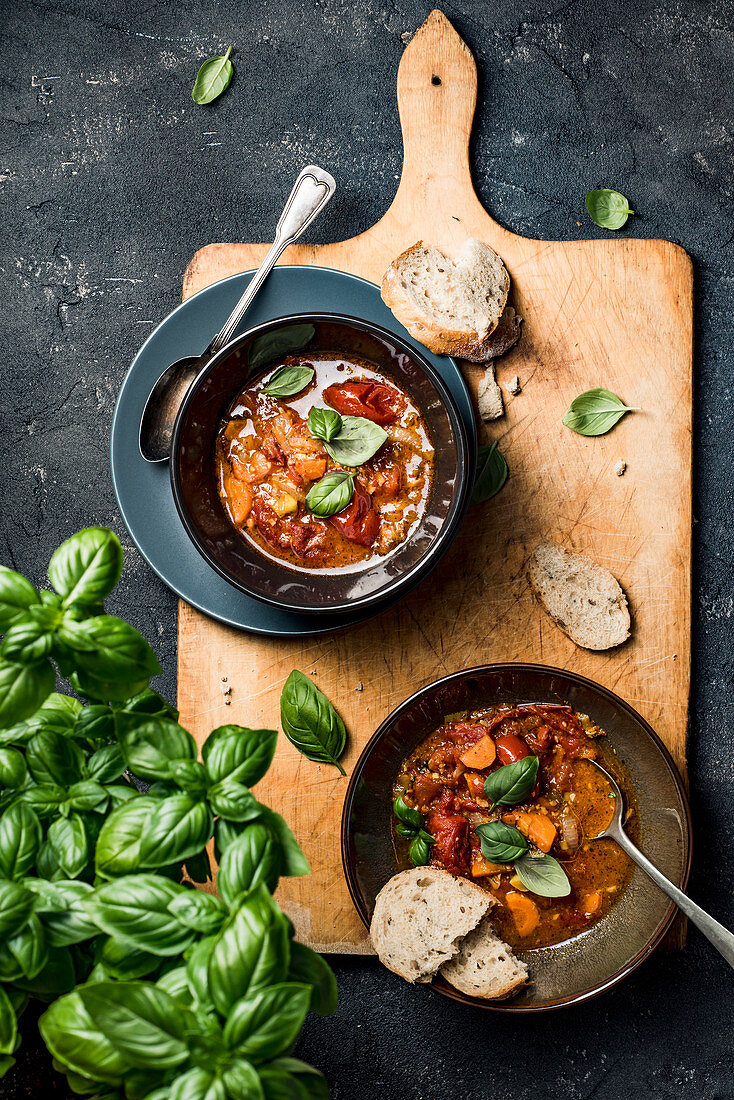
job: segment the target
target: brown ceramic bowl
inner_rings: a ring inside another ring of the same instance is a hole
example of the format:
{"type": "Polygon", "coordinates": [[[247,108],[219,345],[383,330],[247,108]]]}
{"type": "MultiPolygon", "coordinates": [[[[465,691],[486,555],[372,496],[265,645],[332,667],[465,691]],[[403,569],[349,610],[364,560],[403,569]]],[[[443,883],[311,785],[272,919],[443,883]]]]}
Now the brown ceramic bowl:
{"type": "MultiPolygon", "coordinates": [[[[391,833],[392,788],[403,759],[452,712],[502,704],[529,702],[564,702],[587,714],[607,732],[607,751],[614,751],[627,773],[637,800],[640,847],[670,880],[685,890],[690,868],[690,813],[686,794],[669,752],[646,721],[616,695],[592,681],[566,671],[532,664],[495,664],[459,672],[427,686],[403,703],[387,717],[363,750],[350,779],[342,819],[342,858],[349,891],[362,920],[368,927],[378,891],[398,869],[391,833]]],[[[550,1010],[584,1001],[614,986],[640,965],[664,936],[677,910],[638,867],[634,869],[629,883],[608,915],[585,931],[558,945],[516,953],[529,965],[532,982],[518,996],[507,1001],[489,1002],[465,995],[439,977],[431,984],[438,992],[457,1001],[493,1011],[523,1013],[550,1010]]]]}
{"type": "Polygon", "coordinates": [[[286,611],[312,615],[377,611],[414,587],[436,565],[450,545],[466,510],[474,475],[475,451],[453,394],[427,359],[397,336],[373,323],[335,314],[303,314],[271,320],[244,333],[214,357],[187,394],[174,426],[170,467],[174,499],[186,531],[203,558],[235,588],[286,611]],[[435,449],[434,481],[423,519],[408,539],[391,554],[354,572],[296,569],[267,556],[234,529],[224,510],[216,488],[214,453],[219,423],[235,395],[287,353],[296,349],[303,352],[334,351],[368,360],[394,378],[416,401],[426,420],[435,449]],[[292,337],[310,327],[314,334],[307,340],[292,337]]]}

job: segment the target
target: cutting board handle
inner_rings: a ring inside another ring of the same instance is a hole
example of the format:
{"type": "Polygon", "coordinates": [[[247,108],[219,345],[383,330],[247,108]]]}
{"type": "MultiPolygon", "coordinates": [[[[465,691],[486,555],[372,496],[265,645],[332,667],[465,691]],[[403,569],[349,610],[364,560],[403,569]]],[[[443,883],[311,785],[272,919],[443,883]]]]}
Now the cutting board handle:
{"type": "Polygon", "coordinates": [[[455,211],[476,204],[483,218],[487,216],[474,193],[469,166],[469,141],[477,99],[477,69],[472,53],[441,10],[433,10],[408,45],[400,62],[397,81],[398,104],[404,145],[404,159],[400,183],[390,213],[400,220],[414,221],[416,209],[422,209],[427,221],[446,223],[455,211]]]}

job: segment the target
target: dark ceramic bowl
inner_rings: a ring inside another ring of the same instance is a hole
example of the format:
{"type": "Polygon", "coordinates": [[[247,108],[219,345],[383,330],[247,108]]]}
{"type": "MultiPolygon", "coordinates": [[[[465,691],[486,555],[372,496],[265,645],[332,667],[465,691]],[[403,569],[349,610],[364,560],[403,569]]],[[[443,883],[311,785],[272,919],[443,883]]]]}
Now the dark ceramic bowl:
{"type": "MultiPolygon", "coordinates": [[[[607,732],[608,750],[614,752],[626,770],[636,797],[640,847],[671,881],[685,890],[690,868],[690,813],[684,788],[667,749],[644,719],[611,691],[571,672],[530,664],[496,664],[460,672],[433,683],[412,696],[388,716],[365,747],[350,779],[342,819],[342,858],[349,891],[364,923],[368,926],[378,891],[398,869],[391,834],[392,787],[404,758],[451,713],[505,703],[564,702],[589,715],[607,732]]],[[[639,966],[659,942],[673,920],[676,909],[639,868],[634,868],[630,881],[609,914],[587,930],[562,943],[549,947],[515,953],[528,964],[532,981],[519,995],[508,1001],[488,1002],[463,994],[439,977],[431,984],[438,992],[462,1003],[496,1011],[523,1013],[548,1010],[584,1001],[615,985],[639,966]]]]}
{"type": "Polygon", "coordinates": [[[175,502],[187,533],[204,559],[235,587],[270,604],[293,612],[328,614],[378,609],[412,589],[438,562],[449,547],[465,513],[474,476],[475,454],[453,395],[430,363],[396,335],[368,321],[327,313],[296,315],[273,320],[246,331],[215,356],[187,394],[174,428],[170,467],[175,502]],[[379,561],[353,573],[294,569],[263,554],[254,544],[237,533],[228,520],[217,491],[214,462],[215,442],[220,421],[236,394],[285,354],[296,349],[306,354],[320,350],[365,358],[391,375],[417,402],[427,423],[435,449],[433,486],[422,521],[403,545],[379,561]],[[313,326],[313,336],[306,341],[296,339],[305,326],[313,326]]]}

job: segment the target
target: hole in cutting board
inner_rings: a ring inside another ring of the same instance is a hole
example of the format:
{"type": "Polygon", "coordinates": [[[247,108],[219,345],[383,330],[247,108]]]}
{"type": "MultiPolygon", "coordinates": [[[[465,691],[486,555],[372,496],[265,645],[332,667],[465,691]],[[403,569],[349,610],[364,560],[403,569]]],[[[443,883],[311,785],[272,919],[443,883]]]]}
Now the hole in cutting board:
{"type": "Polygon", "coordinates": [[[431,84],[435,86],[439,86],[443,83],[439,75],[434,74],[431,78],[431,84]]]}

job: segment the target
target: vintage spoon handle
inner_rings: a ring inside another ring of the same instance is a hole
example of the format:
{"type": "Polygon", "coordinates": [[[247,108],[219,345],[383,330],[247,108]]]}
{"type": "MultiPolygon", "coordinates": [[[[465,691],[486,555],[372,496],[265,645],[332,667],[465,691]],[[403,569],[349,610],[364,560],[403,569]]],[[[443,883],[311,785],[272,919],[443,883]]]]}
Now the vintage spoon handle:
{"type": "Polygon", "coordinates": [[[210,358],[229,342],[242,318],[279,257],[286,247],[297,240],[335,193],[336,185],[334,178],[329,173],[315,165],[309,165],[302,170],[295,183],[276,228],[275,240],[222,329],[214,338],[204,354],[210,358]]]}
{"type": "Polygon", "coordinates": [[[643,854],[621,828],[613,832],[613,838],[637,865],[641,867],[666,895],[672,899],[676,904],[703,933],[729,964],[734,968],[734,935],[689,898],[662,874],[660,870],[643,854]]]}

